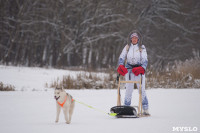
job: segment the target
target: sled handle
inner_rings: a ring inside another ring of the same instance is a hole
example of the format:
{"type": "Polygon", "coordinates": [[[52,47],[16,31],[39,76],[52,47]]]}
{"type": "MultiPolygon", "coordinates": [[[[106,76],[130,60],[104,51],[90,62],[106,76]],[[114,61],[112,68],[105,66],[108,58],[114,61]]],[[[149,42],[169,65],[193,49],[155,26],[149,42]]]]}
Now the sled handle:
{"type": "Polygon", "coordinates": [[[141,117],[142,115],[142,73],[141,75],[140,81],[139,84],[140,82],[139,93],[139,107],[138,110],[139,108],[138,113],[141,117]]]}
{"type": "Polygon", "coordinates": [[[121,100],[120,87],[120,75],[118,74],[117,78],[118,84],[117,97],[117,106],[121,106],[121,100]]]}

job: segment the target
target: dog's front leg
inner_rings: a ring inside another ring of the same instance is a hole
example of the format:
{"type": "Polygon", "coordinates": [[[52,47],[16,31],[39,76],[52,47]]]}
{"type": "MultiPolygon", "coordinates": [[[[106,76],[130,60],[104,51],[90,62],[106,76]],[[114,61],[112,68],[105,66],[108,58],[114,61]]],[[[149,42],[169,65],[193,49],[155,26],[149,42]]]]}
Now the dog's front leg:
{"type": "Polygon", "coordinates": [[[74,108],[75,105],[75,101],[72,101],[70,105],[69,114],[69,122],[71,122],[71,120],[74,108]]]}
{"type": "Polygon", "coordinates": [[[67,124],[70,124],[70,122],[68,118],[69,110],[69,108],[65,109],[63,109],[64,114],[65,118],[67,124]]]}
{"type": "Polygon", "coordinates": [[[56,117],[55,123],[56,121],[56,124],[59,120],[59,117],[61,109],[61,107],[56,103],[57,112],[56,117]]]}

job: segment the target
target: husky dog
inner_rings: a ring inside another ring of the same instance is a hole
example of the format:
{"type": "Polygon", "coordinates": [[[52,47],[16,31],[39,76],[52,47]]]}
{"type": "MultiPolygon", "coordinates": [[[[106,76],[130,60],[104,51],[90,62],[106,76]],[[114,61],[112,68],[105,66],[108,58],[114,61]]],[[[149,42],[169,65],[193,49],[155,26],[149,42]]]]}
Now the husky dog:
{"type": "Polygon", "coordinates": [[[62,88],[60,88],[56,87],[55,89],[54,96],[55,94],[54,98],[56,99],[56,105],[57,111],[56,118],[55,122],[57,123],[59,121],[59,117],[61,109],[62,108],[64,113],[65,119],[67,124],[70,124],[73,111],[74,110],[75,102],[70,94],[66,93],[64,89],[62,88]]]}

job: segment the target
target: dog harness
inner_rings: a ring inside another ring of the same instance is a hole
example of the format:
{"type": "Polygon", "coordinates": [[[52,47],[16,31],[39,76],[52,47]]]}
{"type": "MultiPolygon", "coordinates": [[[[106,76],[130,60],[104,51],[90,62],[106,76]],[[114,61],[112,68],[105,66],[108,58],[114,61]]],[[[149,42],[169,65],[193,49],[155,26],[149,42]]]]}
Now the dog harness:
{"type": "MultiPolygon", "coordinates": [[[[65,103],[67,99],[67,96],[65,96],[65,99],[63,103],[61,103],[57,101],[58,105],[59,104],[62,108],[65,103]]],[[[73,99],[72,100],[73,102],[73,99]]]]}

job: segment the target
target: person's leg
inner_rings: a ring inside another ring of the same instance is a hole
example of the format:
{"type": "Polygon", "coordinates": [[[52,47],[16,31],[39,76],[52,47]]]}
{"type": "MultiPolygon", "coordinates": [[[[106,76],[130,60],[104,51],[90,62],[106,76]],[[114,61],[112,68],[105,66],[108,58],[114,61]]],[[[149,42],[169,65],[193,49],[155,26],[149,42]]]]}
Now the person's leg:
{"type": "MultiPolygon", "coordinates": [[[[145,75],[142,75],[142,104],[143,110],[148,110],[149,104],[148,105],[148,100],[146,95],[145,86],[145,75]]],[[[140,80],[141,75],[137,75],[139,76],[136,76],[136,80],[140,80]]],[[[139,85],[139,83],[137,84],[138,92],[139,92],[140,83],[139,85]]]]}
{"type": "MultiPolygon", "coordinates": [[[[134,85],[134,83],[126,83],[125,88],[126,86],[125,96],[124,105],[129,106],[131,105],[132,94],[134,85]]],[[[132,80],[132,73],[130,73],[130,76],[128,72],[125,76],[125,80],[127,81],[132,80]]]]}

